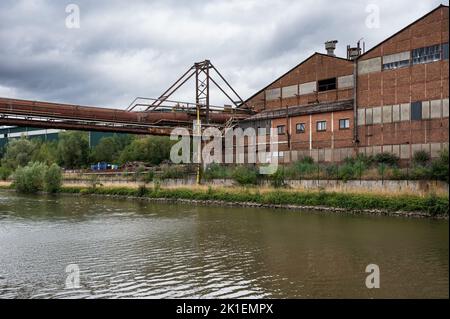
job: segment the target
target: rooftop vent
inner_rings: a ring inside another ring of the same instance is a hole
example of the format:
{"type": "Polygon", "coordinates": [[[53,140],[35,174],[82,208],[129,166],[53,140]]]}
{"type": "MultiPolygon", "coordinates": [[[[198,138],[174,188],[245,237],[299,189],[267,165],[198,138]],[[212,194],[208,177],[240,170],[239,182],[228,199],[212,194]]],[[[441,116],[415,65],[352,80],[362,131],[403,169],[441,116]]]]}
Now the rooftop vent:
{"type": "Polygon", "coordinates": [[[335,56],[334,52],[336,48],[336,44],[339,42],[336,40],[333,40],[325,42],[325,48],[327,51],[327,55],[331,56],[335,56]]]}
{"type": "Polygon", "coordinates": [[[365,44],[363,41],[363,49],[361,49],[361,45],[360,43],[362,39],[361,39],[357,42],[357,46],[355,47],[351,47],[349,44],[347,47],[347,59],[351,60],[355,60],[357,58],[362,54],[360,53],[364,53],[365,49],[365,44]]]}

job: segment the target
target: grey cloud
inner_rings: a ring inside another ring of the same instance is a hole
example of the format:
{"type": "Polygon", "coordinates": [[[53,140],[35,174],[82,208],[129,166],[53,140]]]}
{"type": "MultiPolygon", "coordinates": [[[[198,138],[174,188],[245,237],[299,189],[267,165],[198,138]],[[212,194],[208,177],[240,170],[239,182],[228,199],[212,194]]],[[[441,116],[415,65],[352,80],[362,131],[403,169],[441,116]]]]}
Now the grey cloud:
{"type": "MultiPolygon", "coordinates": [[[[0,1],[0,95],[92,105],[109,106],[123,108],[136,96],[157,97],[195,61],[210,58],[245,99],[315,51],[324,51],[323,44],[328,39],[339,39],[337,54],[344,56],[346,44],[353,44],[363,36],[369,48],[438,5],[439,1],[420,1],[415,4],[415,10],[403,10],[410,5],[409,1],[374,0],[365,2],[312,0],[296,1],[243,0],[187,1],[176,0],[162,1],[99,1],[75,0],[71,2],[79,5],[81,10],[81,29],[68,30],[64,24],[66,2],[45,0],[0,1]],[[365,8],[368,3],[376,3],[381,9],[381,29],[366,29],[364,22],[367,15],[365,8]]],[[[194,92],[187,87],[177,98],[192,101],[194,92]]],[[[219,96],[213,99],[216,104],[227,102],[219,96]]]]}

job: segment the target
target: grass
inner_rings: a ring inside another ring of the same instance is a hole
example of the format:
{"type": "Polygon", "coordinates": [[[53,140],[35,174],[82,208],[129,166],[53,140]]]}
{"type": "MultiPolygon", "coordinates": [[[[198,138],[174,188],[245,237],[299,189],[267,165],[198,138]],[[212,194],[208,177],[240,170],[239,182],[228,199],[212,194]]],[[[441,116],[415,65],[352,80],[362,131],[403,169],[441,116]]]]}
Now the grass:
{"type": "Polygon", "coordinates": [[[403,195],[359,194],[318,191],[306,191],[270,190],[260,191],[259,189],[243,188],[226,189],[222,188],[163,188],[157,187],[153,188],[103,187],[90,188],[82,187],[63,187],[62,193],[83,194],[114,195],[153,198],[197,200],[212,200],[228,202],[268,204],[273,205],[321,206],[341,208],[352,210],[367,210],[376,209],[393,212],[397,211],[414,212],[424,212],[434,215],[448,215],[449,209],[449,202],[447,197],[432,195],[427,196],[403,195]]]}

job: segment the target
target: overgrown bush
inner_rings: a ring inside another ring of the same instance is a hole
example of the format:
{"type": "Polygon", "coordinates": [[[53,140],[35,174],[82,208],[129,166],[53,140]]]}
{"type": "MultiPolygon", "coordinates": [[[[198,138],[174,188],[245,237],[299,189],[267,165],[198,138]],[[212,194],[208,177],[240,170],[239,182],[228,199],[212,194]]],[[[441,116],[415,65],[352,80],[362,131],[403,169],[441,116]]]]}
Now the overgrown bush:
{"type": "Polygon", "coordinates": [[[286,185],[285,180],[285,172],[283,167],[278,167],[277,171],[273,174],[270,175],[269,178],[272,186],[276,188],[278,188],[282,187],[286,185]]]}
{"type": "Polygon", "coordinates": [[[44,179],[47,169],[46,165],[41,163],[35,162],[28,165],[24,167],[20,167],[15,171],[14,176],[14,185],[17,192],[31,194],[36,193],[44,189],[44,179]]]}
{"type": "Polygon", "coordinates": [[[287,168],[286,173],[286,177],[290,178],[291,179],[301,179],[306,177],[316,172],[317,171],[317,167],[314,163],[314,161],[311,157],[307,156],[295,162],[287,168]]]}
{"type": "Polygon", "coordinates": [[[334,164],[330,164],[325,167],[325,169],[327,176],[328,179],[332,179],[336,178],[336,180],[339,176],[339,169],[338,165],[334,164]]]}
{"type": "Polygon", "coordinates": [[[375,155],[374,160],[377,164],[383,164],[392,167],[398,166],[399,160],[400,160],[399,157],[394,154],[387,152],[383,152],[375,155]]]}
{"type": "Polygon", "coordinates": [[[144,181],[145,183],[149,183],[153,181],[155,176],[155,174],[153,170],[149,170],[145,175],[144,177],[144,181]]]}
{"type": "Polygon", "coordinates": [[[235,168],[232,174],[232,178],[238,183],[241,185],[256,185],[258,181],[258,171],[256,167],[251,167],[240,165],[235,168]]]}
{"type": "Polygon", "coordinates": [[[222,179],[229,178],[231,174],[230,169],[224,165],[219,164],[215,163],[211,163],[213,164],[208,165],[204,171],[203,172],[203,178],[206,180],[218,179],[222,179]]]}
{"type": "Polygon", "coordinates": [[[6,167],[2,166],[0,168],[0,180],[2,180],[4,181],[8,179],[12,173],[12,170],[6,167]]]}
{"type": "Polygon", "coordinates": [[[355,177],[355,173],[354,164],[348,163],[346,163],[339,168],[339,178],[345,182],[346,182],[354,178],[355,177]]]}
{"type": "Polygon", "coordinates": [[[418,151],[414,152],[412,160],[413,165],[416,166],[427,166],[429,163],[431,159],[430,154],[427,152],[423,150],[418,151]]]}
{"type": "Polygon", "coordinates": [[[44,188],[46,192],[51,193],[56,193],[60,191],[62,183],[62,175],[61,168],[56,164],[52,164],[46,171],[44,177],[44,188]]]}
{"type": "Polygon", "coordinates": [[[173,165],[163,165],[162,170],[161,179],[181,179],[186,177],[186,172],[187,174],[185,167],[181,166],[173,165]]]}
{"type": "Polygon", "coordinates": [[[438,158],[433,161],[431,165],[431,171],[432,177],[438,180],[446,181],[448,184],[449,180],[449,153],[448,149],[442,150],[438,158]]]}

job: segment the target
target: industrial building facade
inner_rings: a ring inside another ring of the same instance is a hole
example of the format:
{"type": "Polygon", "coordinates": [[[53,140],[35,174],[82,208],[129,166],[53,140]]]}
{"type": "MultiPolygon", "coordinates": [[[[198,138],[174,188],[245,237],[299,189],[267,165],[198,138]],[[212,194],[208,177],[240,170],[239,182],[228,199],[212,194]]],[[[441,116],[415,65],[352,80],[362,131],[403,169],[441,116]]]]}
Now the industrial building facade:
{"type": "Polygon", "coordinates": [[[371,155],[383,152],[395,153],[402,160],[410,160],[415,151],[424,150],[436,157],[442,149],[449,147],[449,75],[448,52],[448,6],[441,5],[368,51],[361,54],[361,48],[348,48],[347,58],[336,57],[333,53],[334,40],[327,43],[328,54],[315,53],[297,66],[248,99],[244,104],[257,113],[240,123],[240,127],[275,128],[279,134],[278,157],[281,162],[291,162],[308,155],[320,162],[337,162],[360,153],[371,155]]]}

